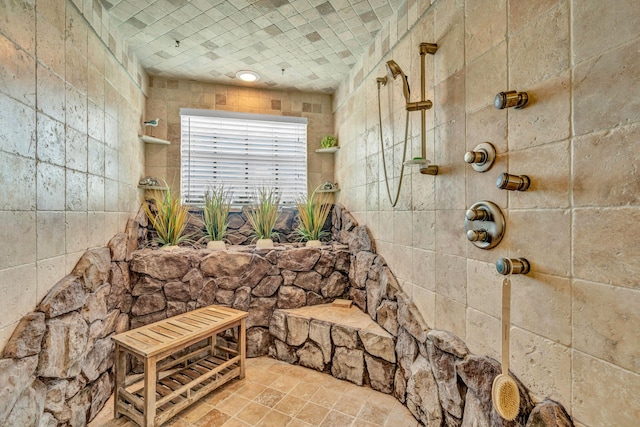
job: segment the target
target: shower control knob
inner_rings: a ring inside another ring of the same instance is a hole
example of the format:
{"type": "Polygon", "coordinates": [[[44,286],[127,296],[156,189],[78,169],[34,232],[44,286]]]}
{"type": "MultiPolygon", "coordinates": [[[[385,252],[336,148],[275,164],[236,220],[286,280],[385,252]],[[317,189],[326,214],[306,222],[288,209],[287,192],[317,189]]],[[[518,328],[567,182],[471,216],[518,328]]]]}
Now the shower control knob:
{"type": "Polygon", "coordinates": [[[485,172],[491,168],[496,158],[496,151],[494,146],[488,142],[477,144],[473,151],[466,152],[464,156],[464,161],[472,165],[473,168],[478,172],[485,172]]]}
{"type": "Polygon", "coordinates": [[[469,230],[466,234],[469,241],[474,242],[490,242],[491,238],[491,236],[487,231],[483,230],[469,230]]]}
{"type": "Polygon", "coordinates": [[[502,275],[517,274],[528,274],[530,271],[530,264],[527,259],[523,258],[513,259],[505,258],[501,258],[497,260],[496,265],[497,272],[502,275]]]}
{"type": "Polygon", "coordinates": [[[471,164],[476,163],[483,163],[485,162],[487,158],[487,154],[484,152],[474,151],[470,151],[465,153],[464,157],[464,161],[467,163],[471,164]]]}
{"type": "Polygon", "coordinates": [[[491,221],[492,219],[491,213],[487,210],[483,209],[470,209],[466,211],[466,216],[467,220],[472,221],[491,221]]]}
{"type": "Polygon", "coordinates": [[[507,173],[503,173],[498,176],[496,183],[496,186],[501,189],[512,191],[525,191],[529,188],[530,184],[530,178],[526,175],[512,175],[507,173]]]}
{"type": "Polygon", "coordinates": [[[522,109],[528,104],[529,98],[528,94],[526,92],[508,91],[506,92],[501,92],[496,95],[494,99],[494,104],[495,108],[499,109],[503,109],[513,107],[517,109],[522,109]]]}

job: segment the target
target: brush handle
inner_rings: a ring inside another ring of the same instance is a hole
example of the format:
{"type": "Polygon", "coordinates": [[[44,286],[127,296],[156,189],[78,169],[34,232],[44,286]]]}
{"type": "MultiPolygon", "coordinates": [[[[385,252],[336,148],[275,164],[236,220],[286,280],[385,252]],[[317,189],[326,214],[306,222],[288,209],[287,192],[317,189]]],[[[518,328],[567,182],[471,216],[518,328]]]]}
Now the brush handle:
{"type": "Polygon", "coordinates": [[[508,375],[509,367],[509,357],[510,335],[510,317],[511,295],[511,282],[509,277],[505,277],[502,284],[502,320],[501,324],[502,346],[502,375],[508,375]]]}

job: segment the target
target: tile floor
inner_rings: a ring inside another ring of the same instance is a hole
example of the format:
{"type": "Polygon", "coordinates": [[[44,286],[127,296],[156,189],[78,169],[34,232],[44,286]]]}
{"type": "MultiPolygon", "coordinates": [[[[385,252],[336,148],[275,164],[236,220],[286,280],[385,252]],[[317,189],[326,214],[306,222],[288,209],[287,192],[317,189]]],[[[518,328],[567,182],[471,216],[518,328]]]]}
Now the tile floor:
{"type": "MultiPolygon", "coordinates": [[[[247,374],[244,380],[236,380],[214,391],[168,422],[165,426],[178,427],[236,427],[240,426],[291,427],[315,426],[330,427],[371,427],[375,426],[394,427],[417,427],[417,423],[408,410],[392,396],[377,392],[368,387],[361,387],[316,371],[265,357],[247,359],[247,374]]],[[[124,417],[113,419],[113,402],[111,398],[96,418],[90,423],[88,427],[132,427],[136,425],[124,417]]]]}

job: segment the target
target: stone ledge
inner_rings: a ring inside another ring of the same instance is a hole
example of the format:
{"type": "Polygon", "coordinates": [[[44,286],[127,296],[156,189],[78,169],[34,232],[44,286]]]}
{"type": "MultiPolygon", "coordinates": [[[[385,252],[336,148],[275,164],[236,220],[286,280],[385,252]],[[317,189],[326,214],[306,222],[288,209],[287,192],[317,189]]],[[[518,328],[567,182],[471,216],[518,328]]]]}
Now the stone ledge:
{"type": "Polygon", "coordinates": [[[270,327],[270,332],[274,337],[274,343],[270,349],[270,354],[278,359],[298,364],[330,374],[337,378],[347,380],[359,385],[368,384],[376,390],[389,394],[393,392],[394,378],[396,370],[395,338],[359,309],[355,307],[346,308],[334,307],[329,303],[301,308],[277,310],[273,313],[276,320],[270,327]]]}

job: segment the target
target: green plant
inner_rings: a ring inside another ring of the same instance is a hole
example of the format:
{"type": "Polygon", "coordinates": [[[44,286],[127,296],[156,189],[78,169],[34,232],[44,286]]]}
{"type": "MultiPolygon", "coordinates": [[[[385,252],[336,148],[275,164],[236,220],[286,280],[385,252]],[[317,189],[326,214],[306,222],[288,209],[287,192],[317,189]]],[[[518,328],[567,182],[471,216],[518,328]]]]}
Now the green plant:
{"type": "Polygon", "coordinates": [[[326,135],[321,141],[321,148],[328,148],[333,147],[337,145],[337,140],[334,136],[326,135]]]}
{"type": "Polygon", "coordinates": [[[184,234],[188,221],[189,212],[187,207],[183,206],[180,199],[172,197],[171,191],[168,187],[163,192],[157,191],[152,197],[156,207],[156,213],[152,212],[147,203],[143,204],[145,212],[158,235],[154,240],[164,246],[173,245],[177,245],[191,240],[189,235],[184,234]]]}
{"type": "Polygon", "coordinates": [[[229,191],[225,190],[224,186],[219,186],[206,191],[204,198],[204,223],[207,236],[213,241],[220,241],[224,239],[227,233],[228,223],[228,219],[231,203],[231,195],[229,191]]]}
{"type": "Polygon", "coordinates": [[[313,191],[311,197],[303,196],[299,196],[296,201],[296,205],[299,213],[299,225],[295,231],[303,241],[315,240],[319,240],[330,234],[330,233],[322,229],[331,210],[330,196],[326,193],[318,193],[319,187],[313,191]]]}
{"type": "Polygon", "coordinates": [[[254,231],[255,237],[259,239],[269,239],[276,235],[273,231],[278,215],[278,211],[280,200],[280,196],[276,190],[266,187],[262,187],[255,190],[256,202],[248,207],[246,211],[247,218],[254,231]]]}

